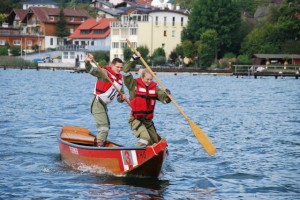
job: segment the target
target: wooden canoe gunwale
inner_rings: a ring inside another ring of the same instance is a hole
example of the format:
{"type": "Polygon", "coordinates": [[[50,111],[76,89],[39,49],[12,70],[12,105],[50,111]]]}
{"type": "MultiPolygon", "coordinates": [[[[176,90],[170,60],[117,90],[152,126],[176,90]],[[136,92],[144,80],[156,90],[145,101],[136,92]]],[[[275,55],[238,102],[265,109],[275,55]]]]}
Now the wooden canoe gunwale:
{"type": "Polygon", "coordinates": [[[101,150],[144,150],[147,148],[145,147],[121,147],[123,146],[117,147],[103,147],[91,146],[80,144],[76,144],[69,142],[66,141],[62,139],[61,140],[60,133],[57,134],[57,139],[62,143],[67,145],[70,146],[83,149],[101,150]]]}

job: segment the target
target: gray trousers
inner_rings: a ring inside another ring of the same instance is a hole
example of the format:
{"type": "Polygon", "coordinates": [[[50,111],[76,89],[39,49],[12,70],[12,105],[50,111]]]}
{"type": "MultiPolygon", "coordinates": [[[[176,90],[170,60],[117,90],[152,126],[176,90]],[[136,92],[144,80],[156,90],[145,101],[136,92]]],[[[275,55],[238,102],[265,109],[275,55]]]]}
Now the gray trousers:
{"type": "Polygon", "coordinates": [[[137,119],[136,119],[131,115],[130,114],[129,123],[130,127],[133,132],[135,136],[135,137],[140,138],[140,139],[137,144],[137,146],[144,146],[151,145],[158,142],[158,138],[157,133],[152,120],[145,120],[141,121],[137,119]]]}
{"type": "Polygon", "coordinates": [[[95,97],[93,97],[91,105],[91,113],[92,113],[94,117],[96,122],[96,126],[98,131],[97,138],[97,142],[102,142],[106,141],[109,131],[110,127],[110,123],[108,115],[108,111],[107,107],[104,103],[100,103],[95,97]]]}

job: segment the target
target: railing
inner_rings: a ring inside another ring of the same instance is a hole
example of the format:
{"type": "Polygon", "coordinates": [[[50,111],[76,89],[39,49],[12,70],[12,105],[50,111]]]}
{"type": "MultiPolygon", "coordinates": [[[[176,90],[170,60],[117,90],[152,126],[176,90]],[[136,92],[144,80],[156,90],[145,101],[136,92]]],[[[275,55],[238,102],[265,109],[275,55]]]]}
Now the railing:
{"type": "Polygon", "coordinates": [[[63,45],[65,46],[61,46],[57,47],[57,50],[66,51],[86,51],[88,50],[88,46],[84,45],[63,45]]]}
{"type": "Polygon", "coordinates": [[[281,75],[291,75],[289,76],[295,75],[299,75],[300,69],[300,65],[273,65],[269,64],[271,65],[233,65],[234,69],[234,75],[241,75],[248,76],[255,75],[255,76],[260,74],[261,75],[268,75],[272,76],[281,75]]]}
{"type": "Polygon", "coordinates": [[[138,26],[138,24],[133,22],[134,23],[124,23],[120,21],[114,21],[116,22],[111,22],[110,25],[111,28],[124,28],[122,27],[127,28],[137,28],[138,26]]]}
{"type": "Polygon", "coordinates": [[[41,33],[25,33],[17,31],[2,31],[4,32],[0,32],[0,35],[3,36],[29,36],[40,37],[44,37],[44,33],[40,32],[41,33]]]}

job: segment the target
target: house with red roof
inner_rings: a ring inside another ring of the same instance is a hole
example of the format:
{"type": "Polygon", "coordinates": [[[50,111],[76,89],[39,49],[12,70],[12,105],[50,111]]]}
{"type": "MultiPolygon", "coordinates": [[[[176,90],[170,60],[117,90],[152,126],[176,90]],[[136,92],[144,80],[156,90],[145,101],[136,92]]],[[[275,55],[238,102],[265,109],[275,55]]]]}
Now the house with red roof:
{"type": "Polygon", "coordinates": [[[97,19],[91,18],[87,20],[78,27],[73,34],[71,34],[68,38],[72,40],[72,44],[75,45],[86,46],[87,51],[98,51],[100,50],[105,51],[109,51],[110,49],[110,22],[112,21],[116,21],[116,19],[112,18],[102,18],[98,17],[97,19]]]}
{"type": "MultiPolygon", "coordinates": [[[[3,28],[1,28],[0,39],[1,44],[6,42],[10,45],[21,46],[21,49],[25,49],[29,51],[33,51],[33,46],[38,46],[39,50],[45,50],[49,48],[56,48],[60,45],[59,43],[59,39],[56,35],[56,25],[58,21],[61,8],[35,7],[31,7],[23,12],[19,9],[15,9],[9,14],[7,22],[8,26],[3,28]]],[[[72,33],[85,21],[90,17],[86,10],[74,9],[63,9],[68,31],[72,33]]]]}

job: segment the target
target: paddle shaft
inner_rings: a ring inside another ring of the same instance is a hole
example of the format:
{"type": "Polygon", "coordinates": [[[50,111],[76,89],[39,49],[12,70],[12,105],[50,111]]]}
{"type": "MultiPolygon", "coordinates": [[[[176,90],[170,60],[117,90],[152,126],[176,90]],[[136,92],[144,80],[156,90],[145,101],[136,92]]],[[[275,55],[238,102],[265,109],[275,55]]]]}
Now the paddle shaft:
{"type": "Polygon", "coordinates": [[[124,97],[124,99],[127,103],[130,107],[130,103],[124,94],[122,94],[122,92],[116,87],[112,81],[108,76],[99,65],[95,60],[92,60],[92,61],[97,67],[100,71],[105,77],[112,85],[120,95],[124,97]]]}
{"type": "MultiPolygon", "coordinates": [[[[167,95],[172,101],[177,108],[186,120],[188,121],[191,128],[193,132],[197,139],[209,155],[213,155],[216,151],[216,149],[213,145],[209,139],[201,129],[191,120],[187,117],[187,116],[179,106],[173,97],[167,92],[166,93],[166,89],[162,83],[156,76],[152,70],[141,56],[140,55],[140,59],[143,64],[148,70],[167,95]]],[[[137,51],[132,44],[127,38],[126,40],[130,47],[135,54],[138,55],[138,53],[137,51]]]]}

